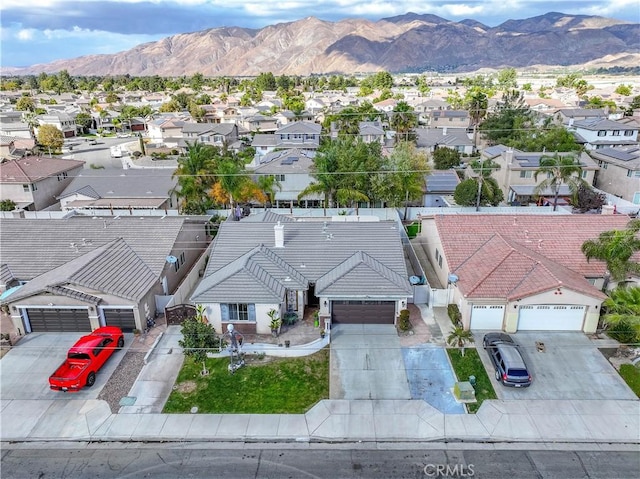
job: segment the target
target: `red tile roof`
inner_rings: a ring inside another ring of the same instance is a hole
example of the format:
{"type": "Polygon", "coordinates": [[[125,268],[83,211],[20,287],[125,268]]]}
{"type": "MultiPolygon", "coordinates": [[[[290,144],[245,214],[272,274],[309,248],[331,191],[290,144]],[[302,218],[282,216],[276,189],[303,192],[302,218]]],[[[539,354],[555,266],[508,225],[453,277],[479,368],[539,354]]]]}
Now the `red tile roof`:
{"type": "Polygon", "coordinates": [[[570,215],[564,216],[530,215],[517,216],[507,215],[437,215],[435,221],[450,270],[460,277],[458,284],[464,294],[470,297],[515,299],[563,286],[582,293],[604,298],[605,297],[584,278],[604,276],[605,263],[595,260],[588,262],[581,250],[582,243],[588,239],[596,239],[601,232],[617,229],[624,229],[629,221],[628,217],[621,215],[570,215]]]}
{"type": "Polygon", "coordinates": [[[45,178],[78,168],[82,168],[85,162],[77,160],[31,156],[5,162],[0,164],[0,182],[5,183],[31,183],[39,181],[45,178]]]}

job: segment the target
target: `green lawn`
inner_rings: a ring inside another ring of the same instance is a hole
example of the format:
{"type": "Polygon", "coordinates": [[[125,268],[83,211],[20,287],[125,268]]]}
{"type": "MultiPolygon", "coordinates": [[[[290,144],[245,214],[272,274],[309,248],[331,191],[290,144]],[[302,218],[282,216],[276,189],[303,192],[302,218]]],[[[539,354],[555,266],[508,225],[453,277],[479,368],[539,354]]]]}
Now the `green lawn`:
{"type": "Polygon", "coordinates": [[[630,388],[633,390],[636,395],[640,398],[640,369],[632,364],[622,364],[619,372],[622,377],[630,388]]]}
{"type": "Polygon", "coordinates": [[[476,383],[475,387],[477,403],[467,404],[468,411],[474,413],[478,410],[483,401],[489,399],[496,399],[496,395],[492,385],[477,351],[475,348],[465,348],[465,356],[461,356],[460,349],[447,349],[455,374],[460,381],[467,381],[472,374],[476,379],[476,383]]]}
{"type": "Polygon", "coordinates": [[[281,413],[300,414],[305,412],[320,400],[329,398],[329,350],[327,348],[313,355],[299,358],[285,358],[259,357],[247,355],[247,365],[239,369],[233,375],[228,372],[229,358],[207,359],[206,366],[209,371],[209,376],[201,376],[202,363],[196,363],[187,357],[179,374],[174,388],[164,408],[164,413],[187,413],[196,405],[199,413],[241,413],[274,414],[281,413]]]}

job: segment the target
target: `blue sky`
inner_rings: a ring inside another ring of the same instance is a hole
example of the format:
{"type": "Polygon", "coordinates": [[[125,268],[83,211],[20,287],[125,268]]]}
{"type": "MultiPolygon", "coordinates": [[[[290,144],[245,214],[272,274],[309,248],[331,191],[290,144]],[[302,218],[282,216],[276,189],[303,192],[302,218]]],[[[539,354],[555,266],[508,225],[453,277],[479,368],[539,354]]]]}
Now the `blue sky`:
{"type": "Polygon", "coordinates": [[[552,11],[570,14],[599,15],[639,23],[640,11],[638,0],[461,0],[320,0],[314,1],[292,0],[3,0],[0,4],[0,66],[25,66],[90,54],[113,53],[129,49],[141,43],[152,41],[175,34],[226,26],[257,28],[276,23],[293,21],[310,16],[330,21],[337,21],[344,18],[366,18],[373,21],[410,12],[435,15],[455,21],[471,18],[490,26],[495,26],[509,19],[523,19],[552,11]]]}

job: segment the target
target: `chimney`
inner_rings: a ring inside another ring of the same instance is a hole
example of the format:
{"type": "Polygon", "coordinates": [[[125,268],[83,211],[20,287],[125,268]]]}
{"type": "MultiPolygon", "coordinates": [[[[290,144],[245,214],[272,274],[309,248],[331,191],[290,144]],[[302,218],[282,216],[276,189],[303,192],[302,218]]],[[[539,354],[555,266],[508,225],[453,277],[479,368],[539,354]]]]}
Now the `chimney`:
{"type": "Polygon", "coordinates": [[[276,248],[280,248],[284,247],[284,226],[278,221],[277,225],[274,226],[275,240],[275,246],[276,248]]]}
{"type": "Polygon", "coordinates": [[[505,157],[507,164],[512,164],[514,155],[513,149],[509,148],[505,153],[505,157]]]}

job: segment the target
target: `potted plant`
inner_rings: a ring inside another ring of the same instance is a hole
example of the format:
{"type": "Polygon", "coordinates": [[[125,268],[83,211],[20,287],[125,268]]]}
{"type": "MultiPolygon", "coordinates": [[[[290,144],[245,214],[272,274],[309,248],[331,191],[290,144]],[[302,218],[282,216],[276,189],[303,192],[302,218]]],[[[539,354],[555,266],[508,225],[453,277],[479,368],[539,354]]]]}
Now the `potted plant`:
{"type": "Polygon", "coordinates": [[[267,313],[270,319],[270,328],[273,336],[276,337],[280,331],[280,329],[282,322],[280,318],[276,309],[272,309],[267,313]]]}
{"type": "Polygon", "coordinates": [[[320,332],[320,337],[323,338],[325,337],[325,333],[326,334],[324,329],[321,329],[320,332]]]}

